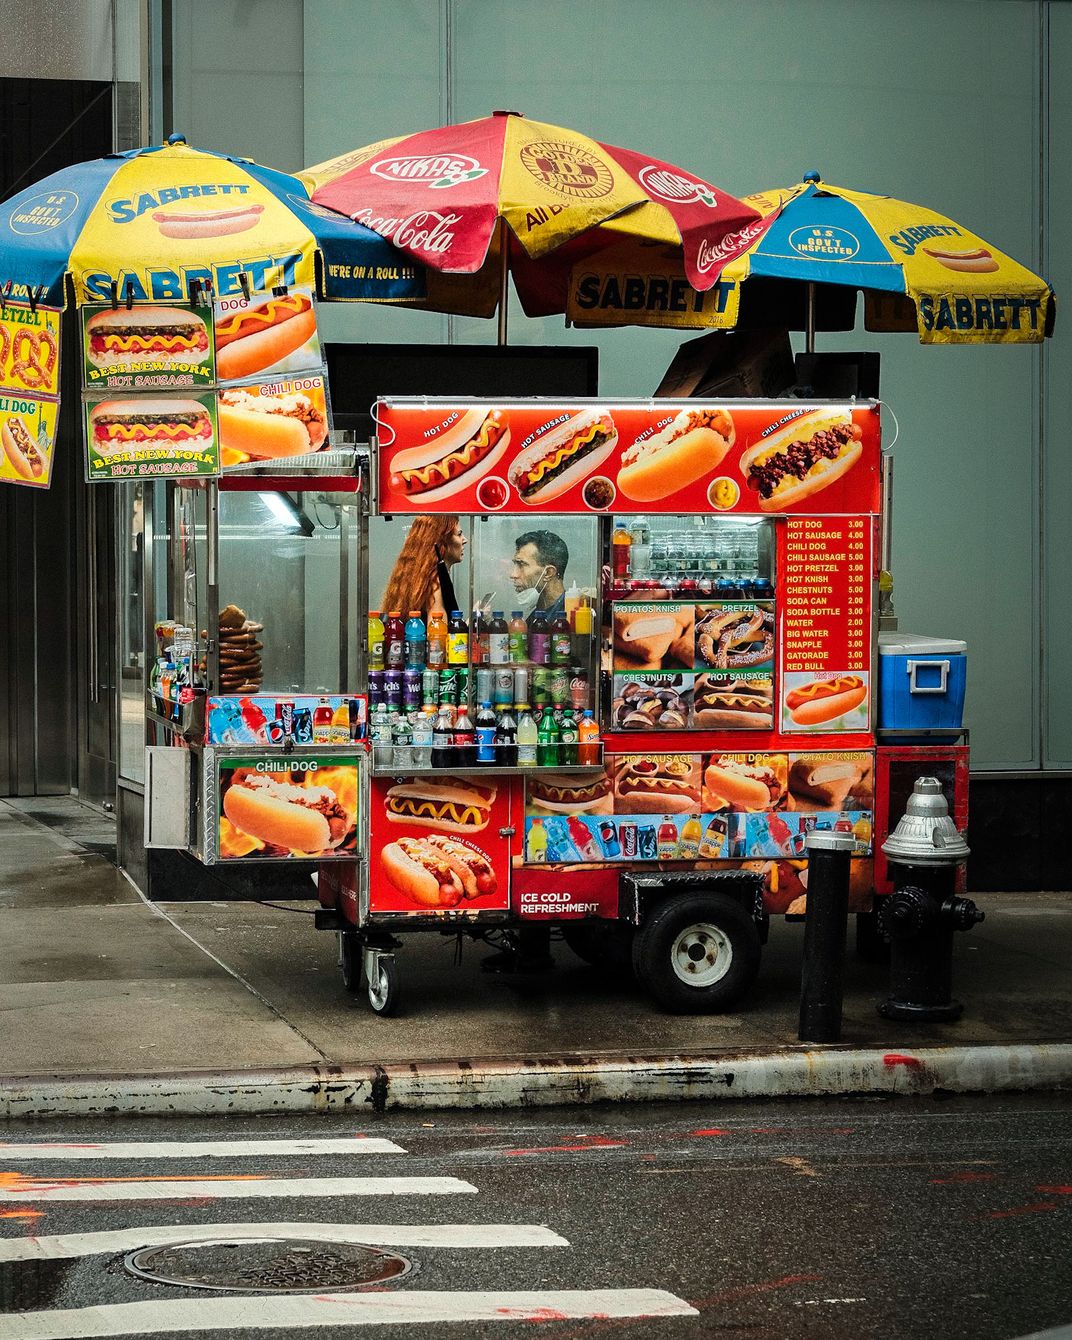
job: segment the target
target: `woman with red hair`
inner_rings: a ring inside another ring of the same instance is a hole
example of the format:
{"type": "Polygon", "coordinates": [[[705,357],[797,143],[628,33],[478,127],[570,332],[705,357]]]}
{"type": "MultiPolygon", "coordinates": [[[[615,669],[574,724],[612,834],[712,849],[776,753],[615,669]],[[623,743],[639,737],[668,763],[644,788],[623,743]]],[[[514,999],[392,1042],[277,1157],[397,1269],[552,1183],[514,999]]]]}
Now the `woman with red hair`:
{"type": "Polygon", "coordinates": [[[381,606],[384,611],[401,610],[404,619],[410,609],[420,610],[425,619],[433,610],[442,610],[448,615],[455,609],[465,609],[458,602],[449,570],[463,559],[467,540],[457,515],[417,516],[412,523],[387,583],[381,606]]]}

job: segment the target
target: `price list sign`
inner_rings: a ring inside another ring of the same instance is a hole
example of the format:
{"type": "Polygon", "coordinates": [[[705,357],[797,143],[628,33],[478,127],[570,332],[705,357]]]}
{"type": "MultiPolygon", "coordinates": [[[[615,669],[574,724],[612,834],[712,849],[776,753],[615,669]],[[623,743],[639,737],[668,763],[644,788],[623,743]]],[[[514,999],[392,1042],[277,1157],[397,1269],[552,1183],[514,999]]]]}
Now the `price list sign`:
{"type": "Polygon", "coordinates": [[[870,701],[872,557],[872,518],[839,516],[788,518],[780,568],[781,634],[780,644],[781,726],[787,732],[853,732],[869,729],[870,701]]]}

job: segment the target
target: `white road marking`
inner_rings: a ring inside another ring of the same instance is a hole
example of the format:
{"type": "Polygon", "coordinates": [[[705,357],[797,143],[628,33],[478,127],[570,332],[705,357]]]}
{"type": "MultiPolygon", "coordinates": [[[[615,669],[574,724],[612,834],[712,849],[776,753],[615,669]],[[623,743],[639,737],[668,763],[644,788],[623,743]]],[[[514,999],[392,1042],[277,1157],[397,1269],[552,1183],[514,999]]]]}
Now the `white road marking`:
{"type": "Polygon", "coordinates": [[[373,1154],[399,1154],[407,1152],[389,1139],[355,1136],[343,1138],[278,1140],[170,1142],[43,1143],[0,1142],[0,1161],[40,1159],[57,1160],[78,1160],[276,1156],[296,1156],[332,1154],[368,1155],[373,1154]]]}
{"type": "Polygon", "coordinates": [[[13,1201],[48,1202],[64,1201],[83,1202],[245,1198],[397,1195],[476,1194],[477,1189],[469,1183],[450,1177],[418,1176],[406,1177],[305,1178],[285,1179],[253,1176],[215,1179],[178,1178],[157,1180],[125,1179],[55,1179],[22,1177],[8,1173],[6,1180],[0,1174],[0,1204],[13,1201]]]}
{"type": "Polygon", "coordinates": [[[538,1321],[698,1315],[696,1309],[667,1291],[642,1289],[480,1291],[426,1291],[365,1293],[156,1301],[0,1315],[0,1340],[99,1340],[103,1337],[160,1335],[194,1331],[235,1330],[250,1334],[255,1328],[346,1327],[398,1324],[494,1321],[538,1321]]]}
{"type": "Polygon", "coordinates": [[[487,1248],[569,1246],[568,1241],[544,1226],[523,1224],[445,1225],[347,1224],[304,1222],[252,1222],[157,1226],[88,1233],[0,1239],[0,1262],[73,1258],[131,1250],[163,1244],[270,1237],[288,1237],[377,1246],[406,1247],[487,1248]]]}

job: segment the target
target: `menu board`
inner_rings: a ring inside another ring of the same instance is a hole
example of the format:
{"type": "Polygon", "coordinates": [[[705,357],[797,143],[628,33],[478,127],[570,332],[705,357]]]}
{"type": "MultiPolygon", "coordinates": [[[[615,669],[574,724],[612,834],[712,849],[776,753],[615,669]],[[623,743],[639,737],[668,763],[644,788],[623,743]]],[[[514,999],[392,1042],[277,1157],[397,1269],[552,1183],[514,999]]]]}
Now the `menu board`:
{"type": "Polygon", "coordinates": [[[781,610],[780,664],[781,728],[787,732],[849,733],[868,729],[870,705],[872,566],[872,523],[870,517],[788,517],[779,575],[781,610]]]}
{"type": "Polygon", "coordinates": [[[719,512],[801,516],[819,506],[826,513],[868,514],[879,511],[879,413],[875,405],[718,402],[577,403],[529,402],[471,403],[391,400],[376,404],[381,511],[388,513],[453,510],[464,513],[505,512],[527,516],[540,509],[557,513],[606,513],[616,509],[656,513],[719,512]]]}
{"type": "Polygon", "coordinates": [[[52,461],[57,426],[59,383],[60,314],[56,309],[5,301],[0,316],[0,483],[49,487],[52,461]]]}

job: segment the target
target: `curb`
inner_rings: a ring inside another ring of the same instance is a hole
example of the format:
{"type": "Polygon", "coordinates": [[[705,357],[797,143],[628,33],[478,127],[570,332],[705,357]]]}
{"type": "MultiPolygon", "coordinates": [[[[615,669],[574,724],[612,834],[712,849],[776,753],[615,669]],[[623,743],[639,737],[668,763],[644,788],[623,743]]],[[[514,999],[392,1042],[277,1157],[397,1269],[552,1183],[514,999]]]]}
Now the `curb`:
{"type": "Polygon", "coordinates": [[[1072,1086],[1072,1043],[904,1049],[787,1049],[689,1056],[567,1056],[550,1059],[488,1059],[345,1066],[312,1066],[267,1070],[102,1076],[0,1077],[0,1119],[75,1118],[125,1116],[213,1116],[273,1113],[308,1114],[405,1110],[527,1108],[598,1103],[871,1095],[899,1096],[1059,1089],[1072,1086]]]}

